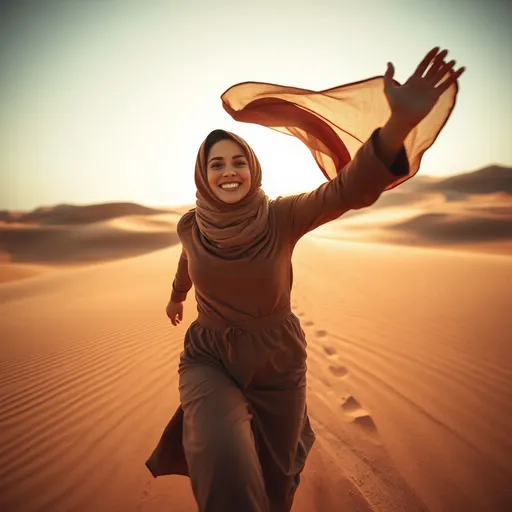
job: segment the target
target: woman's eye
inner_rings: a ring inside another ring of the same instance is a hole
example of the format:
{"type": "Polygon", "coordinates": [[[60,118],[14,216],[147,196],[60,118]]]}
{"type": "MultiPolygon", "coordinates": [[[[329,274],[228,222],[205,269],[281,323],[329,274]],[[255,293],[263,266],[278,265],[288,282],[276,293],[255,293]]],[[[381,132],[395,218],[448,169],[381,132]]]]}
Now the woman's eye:
{"type": "MultiPolygon", "coordinates": [[[[218,170],[222,168],[223,168],[224,165],[221,163],[214,163],[210,165],[210,168],[213,170],[218,170]]],[[[236,167],[243,167],[247,165],[246,162],[242,161],[238,161],[233,164],[236,167]]]]}

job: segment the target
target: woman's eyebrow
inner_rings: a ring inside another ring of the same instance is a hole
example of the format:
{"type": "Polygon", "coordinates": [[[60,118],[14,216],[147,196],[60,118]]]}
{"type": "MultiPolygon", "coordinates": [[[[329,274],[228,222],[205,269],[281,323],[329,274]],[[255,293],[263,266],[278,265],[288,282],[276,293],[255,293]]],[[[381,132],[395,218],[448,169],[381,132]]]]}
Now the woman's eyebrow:
{"type": "MultiPolygon", "coordinates": [[[[222,160],[225,158],[221,156],[222,157],[212,157],[209,161],[209,163],[215,160],[222,160]]],[[[231,158],[233,159],[238,158],[246,158],[245,155],[240,154],[239,155],[235,155],[231,158]]]]}

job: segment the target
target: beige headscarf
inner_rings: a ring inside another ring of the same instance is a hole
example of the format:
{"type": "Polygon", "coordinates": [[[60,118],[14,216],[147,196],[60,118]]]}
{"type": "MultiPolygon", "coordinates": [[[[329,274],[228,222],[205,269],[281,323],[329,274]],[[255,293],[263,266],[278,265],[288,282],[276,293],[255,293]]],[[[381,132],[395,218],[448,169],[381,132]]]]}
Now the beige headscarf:
{"type": "Polygon", "coordinates": [[[197,224],[205,242],[211,246],[211,250],[220,249],[224,256],[236,256],[244,252],[247,248],[259,242],[264,238],[268,231],[269,199],[261,188],[262,178],[261,166],[255,154],[248,144],[240,137],[230,132],[220,130],[227,136],[239,144],[243,150],[247,158],[251,174],[251,185],[248,194],[241,200],[234,204],[226,204],[216,197],[211,189],[207,179],[207,137],[200,147],[197,157],[195,169],[196,197],[195,215],[197,224]]]}

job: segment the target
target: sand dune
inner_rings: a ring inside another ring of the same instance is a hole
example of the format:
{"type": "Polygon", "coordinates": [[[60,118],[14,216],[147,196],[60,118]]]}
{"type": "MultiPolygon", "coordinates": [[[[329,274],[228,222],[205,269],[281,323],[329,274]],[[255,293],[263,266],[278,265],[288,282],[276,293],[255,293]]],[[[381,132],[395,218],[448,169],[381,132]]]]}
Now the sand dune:
{"type": "MultiPolygon", "coordinates": [[[[125,215],[126,209],[114,204],[112,209],[105,209],[110,216],[109,220],[97,220],[106,211],[89,210],[85,207],[88,212],[92,212],[87,221],[85,215],[80,214],[81,224],[68,224],[70,217],[66,215],[59,217],[55,214],[41,215],[41,224],[31,223],[25,218],[18,222],[0,223],[0,282],[31,277],[60,266],[95,264],[117,259],[132,257],[167,247],[177,243],[176,225],[181,215],[174,213],[158,213],[157,209],[148,213],[125,215]]],[[[130,206],[130,211],[138,209],[130,206]]],[[[147,210],[140,206],[142,211],[147,210]]]]}
{"type": "Polygon", "coordinates": [[[376,233],[374,239],[383,242],[422,246],[431,246],[483,252],[491,252],[512,255],[512,196],[504,193],[497,193],[484,196],[474,195],[469,195],[460,200],[452,197],[450,201],[443,201],[433,202],[423,211],[416,211],[415,215],[406,217],[406,210],[403,218],[383,226],[380,233],[376,233]]]}
{"type": "Polygon", "coordinates": [[[103,204],[81,205],[69,205],[65,204],[47,207],[41,207],[29,212],[14,212],[4,211],[0,212],[0,221],[7,223],[24,223],[42,225],[65,225],[88,224],[107,220],[119,217],[131,215],[155,215],[165,213],[174,213],[172,211],[150,208],[132,203],[105,203],[103,204]]]}
{"type": "Polygon", "coordinates": [[[366,241],[414,246],[422,246],[512,255],[512,168],[496,166],[490,167],[444,179],[419,176],[383,194],[376,203],[369,208],[347,212],[339,220],[319,229],[318,233],[324,237],[354,241],[366,241]]]}
{"type": "MultiPolygon", "coordinates": [[[[444,179],[419,176],[382,195],[371,208],[347,212],[339,220],[319,230],[325,236],[347,240],[441,247],[473,251],[512,254],[512,168],[491,166],[487,168],[444,179]]],[[[37,208],[31,212],[0,212],[0,282],[32,277],[59,266],[88,264],[135,256],[170,246],[178,242],[175,232],[175,226],[181,215],[192,206],[173,209],[151,208],[131,203],[109,203],[82,206],[72,205],[61,205],[37,208]]]]}
{"type": "Polygon", "coordinates": [[[339,238],[349,241],[365,241],[414,246],[434,247],[455,250],[478,252],[487,252],[512,255],[512,196],[502,191],[490,194],[465,194],[445,192],[408,192],[397,189],[385,193],[371,208],[349,212],[336,221],[318,229],[317,233],[328,238],[339,238]]]}
{"type": "Polygon", "coordinates": [[[419,216],[411,220],[395,225],[395,229],[400,229],[417,234],[425,239],[440,243],[457,243],[461,241],[473,242],[501,240],[512,240],[512,215],[510,218],[480,217],[472,217],[461,214],[457,215],[451,215],[440,213],[431,213],[419,216]]]}
{"type": "Polygon", "coordinates": [[[87,227],[82,229],[71,228],[41,227],[17,229],[0,229],[0,235],[3,241],[3,250],[9,255],[12,262],[22,262],[52,264],[57,263],[80,263],[93,262],[132,256],[166,247],[177,242],[176,234],[171,230],[146,231],[117,229],[111,226],[95,226],[91,229],[87,227]]]}
{"type": "Polygon", "coordinates": [[[37,276],[45,272],[58,270],[60,266],[95,264],[117,259],[132,257],[171,246],[179,241],[176,235],[176,224],[186,208],[179,208],[174,210],[149,208],[131,203],[109,203],[82,206],[64,205],[37,208],[31,212],[0,212],[0,283],[37,276]]]}
{"type": "MultiPolygon", "coordinates": [[[[512,428],[512,348],[510,341],[512,322],[509,312],[512,259],[504,257],[330,241],[309,235],[296,249],[293,308],[307,334],[309,359],[309,411],[318,438],[298,492],[294,512],[357,511],[504,511],[512,508],[512,445],[508,436],[512,428]]],[[[183,477],[152,478],[144,464],[178,402],[176,369],[186,327],[194,317],[193,295],[185,306],[185,323],[174,329],[163,314],[180,248],[176,246],[138,257],[77,269],[70,269],[0,285],[0,509],[11,512],[72,511],[194,512],[189,482],[183,477]]]]}
{"type": "Polygon", "coordinates": [[[501,192],[512,194],[512,168],[497,165],[494,165],[471,172],[465,173],[437,181],[425,183],[423,190],[440,191],[451,191],[468,194],[485,194],[501,192]]]}

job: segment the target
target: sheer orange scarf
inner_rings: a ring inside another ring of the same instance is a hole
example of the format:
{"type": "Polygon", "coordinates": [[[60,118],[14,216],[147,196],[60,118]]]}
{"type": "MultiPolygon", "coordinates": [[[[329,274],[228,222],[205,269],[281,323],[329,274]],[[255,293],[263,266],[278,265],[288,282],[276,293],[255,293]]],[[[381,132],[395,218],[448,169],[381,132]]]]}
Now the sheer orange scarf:
{"type": "MultiPolygon", "coordinates": [[[[221,97],[224,109],[237,121],[262,125],[298,138],[308,147],[321,171],[327,179],[332,179],[351,159],[376,128],[384,125],[391,113],[384,91],[384,77],[375,77],[369,79],[317,92],[299,88],[256,82],[246,82],[232,86],[221,97]]],[[[415,175],[419,168],[423,154],[434,142],[453,110],[459,86],[456,82],[443,93],[430,113],[411,131],[404,144],[410,167],[409,175],[398,178],[387,189],[391,188],[415,175]]]]}

